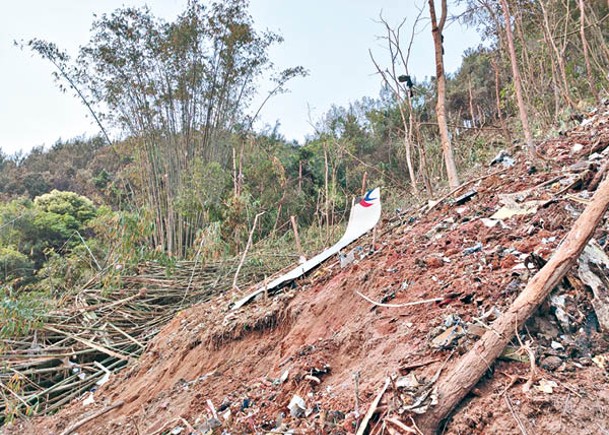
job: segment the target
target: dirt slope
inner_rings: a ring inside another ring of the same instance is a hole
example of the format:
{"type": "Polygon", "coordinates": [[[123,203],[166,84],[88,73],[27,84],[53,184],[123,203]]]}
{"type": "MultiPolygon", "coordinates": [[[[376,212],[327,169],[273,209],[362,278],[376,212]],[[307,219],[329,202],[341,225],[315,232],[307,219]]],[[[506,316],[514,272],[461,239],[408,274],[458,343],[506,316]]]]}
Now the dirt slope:
{"type": "MultiPolygon", "coordinates": [[[[356,262],[343,269],[333,258],[278,297],[259,300],[234,313],[226,310],[231,299],[239,295],[226,294],[207,304],[182,311],[156,338],[138,362],[117,375],[93,395],[94,404],[73,403],[57,415],[19,423],[5,433],[58,433],[109,405],[123,404],[76,429],[80,434],[206,433],[216,425],[215,433],[311,433],[353,433],[389,374],[395,377],[382,401],[371,433],[401,433],[390,417],[411,425],[407,410],[429,406],[433,393],[423,400],[424,391],[431,391],[434,374],[465,352],[497,312],[504,311],[536,270],[550,256],[591,195],[586,191],[608,156],[600,154],[609,146],[609,113],[598,112],[568,134],[541,144],[540,153],[548,160],[532,166],[523,154],[515,153],[516,166],[504,168],[502,162],[490,168],[487,174],[431,209],[396,215],[386,211],[384,226],[378,230],[374,250],[370,236],[357,242],[356,262]],[[535,206],[535,212],[507,217],[495,222],[486,220],[507,203],[515,207],[535,206]],[[402,307],[376,307],[355,292],[375,300],[397,305],[434,298],[442,301],[402,307]],[[302,416],[292,416],[287,406],[296,394],[306,402],[302,416]],[[457,205],[453,199],[473,188],[478,193],[468,201],[457,205]]],[[[454,414],[444,433],[569,433],[586,434],[609,433],[608,351],[609,335],[600,331],[591,303],[591,294],[574,273],[554,293],[561,302],[547,303],[527,325],[511,356],[498,361],[454,414]],[[525,346],[535,355],[536,372],[532,373],[525,346]]],[[[607,225],[606,220],[595,236],[606,250],[607,225]]]]}

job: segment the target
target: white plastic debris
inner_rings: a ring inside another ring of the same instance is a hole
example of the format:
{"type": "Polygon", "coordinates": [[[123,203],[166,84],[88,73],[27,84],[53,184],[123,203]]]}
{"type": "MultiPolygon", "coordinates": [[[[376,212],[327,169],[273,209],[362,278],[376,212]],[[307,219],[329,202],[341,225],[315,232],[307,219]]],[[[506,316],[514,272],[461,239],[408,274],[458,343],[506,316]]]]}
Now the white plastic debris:
{"type": "Polygon", "coordinates": [[[103,385],[109,380],[111,373],[107,368],[97,361],[94,361],[94,365],[101,369],[105,372],[104,376],[96,382],[96,385],[101,386],[103,385]]]}
{"type": "Polygon", "coordinates": [[[306,403],[303,398],[297,395],[294,395],[289,403],[288,408],[290,411],[290,415],[297,418],[303,417],[305,415],[306,407],[306,403]]]}
{"type": "Polygon", "coordinates": [[[289,377],[289,368],[282,373],[282,374],[279,379],[280,383],[285,383],[289,377]]]}
{"type": "Polygon", "coordinates": [[[577,143],[573,145],[572,149],[572,153],[577,153],[581,151],[584,147],[582,144],[578,143],[577,143]]]}
{"type": "Polygon", "coordinates": [[[543,379],[539,380],[539,385],[536,385],[535,388],[540,391],[548,394],[552,394],[554,388],[558,387],[558,384],[554,381],[550,381],[543,379]]]}
{"type": "Polygon", "coordinates": [[[411,372],[409,375],[400,377],[396,379],[395,384],[396,388],[416,388],[420,386],[420,384],[417,379],[414,373],[411,372]]]}
{"type": "Polygon", "coordinates": [[[492,166],[500,163],[504,166],[502,167],[508,168],[514,166],[515,162],[514,158],[505,150],[501,150],[491,162],[490,165],[492,166]]]}
{"type": "Polygon", "coordinates": [[[94,396],[94,395],[91,391],[88,396],[83,400],[82,404],[83,406],[87,406],[92,404],[95,403],[94,396]]]}
{"type": "Polygon", "coordinates": [[[345,256],[345,254],[339,253],[340,264],[341,268],[344,268],[353,263],[355,259],[354,252],[354,250],[350,250],[345,256]]]}

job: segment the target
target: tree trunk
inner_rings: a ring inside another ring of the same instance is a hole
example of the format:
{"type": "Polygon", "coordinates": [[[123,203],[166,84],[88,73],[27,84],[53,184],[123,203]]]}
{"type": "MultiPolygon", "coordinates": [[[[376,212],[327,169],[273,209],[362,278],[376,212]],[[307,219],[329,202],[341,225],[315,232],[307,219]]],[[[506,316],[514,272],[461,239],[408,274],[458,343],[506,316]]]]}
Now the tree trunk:
{"type": "Polygon", "coordinates": [[[473,99],[473,97],[472,84],[470,79],[468,82],[469,106],[470,116],[472,124],[471,127],[476,127],[476,118],[474,110],[473,99]]]}
{"type": "Polygon", "coordinates": [[[445,376],[441,376],[438,382],[438,404],[427,412],[417,418],[417,424],[425,434],[435,432],[441,423],[474,386],[502,352],[517,331],[537,309],[552,290],[562,279],[581,254],[607,210],[609,203],[609,176],[599,187],[591,202],[577,220],[563,242],[549,261],[532,279],[506,312],[493,323],[490,328],[475,344],[452,368],[445,376]]]}
{"type": "Polygon", "coordinates": [[[516,54],[511,26],[511,17],[508,5],[506,0],[501,0],[501,4],[504,14],[506,35],[508,44],[510,59],[512,67],[513,77],[519,112],[527,147],[530,155],[535,157],[536,153],[529,125],[527,112],[524,101],[522,91],[522,85],[516,54]]]}
{"type": "Polygon", "coordinates": [[[446,116],[445,101],[446,84],[443,59],[442,33],[446,19],[447,11],[447,5],[446,0],[442,0],[441,5],[441,15],[440,22],[437,21],[434,0],[429,0],[429,6],[435,52],[436,68],[436,80],[437,92],[436,113],[440,134],[442,148],[450,187],[455,188],[459,186],[459,180],[455,162],[453,149],[449,135],[446,116]]]}
{"type": "Polygon", "coordinates": [[[567,77],[565,64],[564,63],[564,54],[558,48],[555,42],[551,27],[550,26],[548,14],[543,2],[539,2],[540,7],[542,12],[545,32],[550,46],[554,52],[556,59],[556,63],[558,66],[559,72],[562,82],[561,87],[563,91],[563,96],[571,108],[575,107],[569,88],[569,81],[567,77]]]}
{"type": "Polygon", "coordinates": [[[588,82],[591,92],[597,103],[601,101],[598,93],[596,87],[593,76],[588,50],[588,44],[585,32],[585,8],[583,0],[579,0],[578,5],[580,12],[580,35],[584,57],[588,82]]]}
{"type": "Polygon", "coordinates": [[[495,94],[496,102],[497,116],[501,125],[505,137],[508,143],[511,143],[512,141],[511,135],[506,122],[503,115],[501,105],[501,96],[500,73],[499,66],[497,63],[497,61],[491,58],[491,64],[493,68],[495,76],[495,94]]]}

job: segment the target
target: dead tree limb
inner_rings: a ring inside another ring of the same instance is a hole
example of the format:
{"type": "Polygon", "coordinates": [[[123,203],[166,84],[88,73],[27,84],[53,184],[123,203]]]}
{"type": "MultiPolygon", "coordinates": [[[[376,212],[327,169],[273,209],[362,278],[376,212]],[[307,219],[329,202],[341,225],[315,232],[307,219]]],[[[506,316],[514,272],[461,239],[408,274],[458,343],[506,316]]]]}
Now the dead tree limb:
{"type": "Polygon", "coordinates": [[[576,261],[589,241],[609,206],[609,177],[599,187],[591,202],[577,220],[559,248],[546,264],[531,280],[523,291],[504,314],[495,321],[492,326],[475,344],[472,349],[461,358],[453,368],[438,380],[438,404],[426,413],[416,418],[417,424],[424,433],[434,433],[454,408],[474,386],[502,352],[517,331],[535,311],[576,261]]]}

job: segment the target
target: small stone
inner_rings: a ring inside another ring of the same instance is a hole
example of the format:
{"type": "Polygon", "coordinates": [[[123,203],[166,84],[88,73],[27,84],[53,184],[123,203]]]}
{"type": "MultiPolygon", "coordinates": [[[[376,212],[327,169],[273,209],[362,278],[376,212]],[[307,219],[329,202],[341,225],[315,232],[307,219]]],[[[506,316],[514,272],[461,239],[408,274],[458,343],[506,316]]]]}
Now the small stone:
{"type": "Polygon", "coordinates": [[[548,338],[548,339],[552,339],[557,338],[560,332],[557,326],[555,325],[545,317],[534,317],[532,324],[532,329],[536,331],[537,333],[542,335],[548,338]]]}
{"type": "Polygon", "coordinates": [[[214,429],[222,426],[222,422],[216,418],[211,418],[197,427],[198,430],[202,433],[208,433],[214,430],[214,429]]]}
{"type": "Polygon", "coordinates": [[[443,267],[444,263],[441,258],[436,257],[434,256],[430,256],[432,257],[428,257],[425,259],[425,263],[428,268],[438,268],[443,267]]]}
{"type": "Polygon", "coordinates": [[[550,371],[554,371],[555,370],[562,365],[563,362],[561,358],[556,356],[549,356],[541,360],[540,365],[540,366],[546,370],[550,371]]]}

